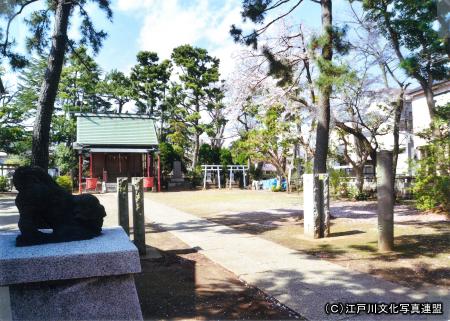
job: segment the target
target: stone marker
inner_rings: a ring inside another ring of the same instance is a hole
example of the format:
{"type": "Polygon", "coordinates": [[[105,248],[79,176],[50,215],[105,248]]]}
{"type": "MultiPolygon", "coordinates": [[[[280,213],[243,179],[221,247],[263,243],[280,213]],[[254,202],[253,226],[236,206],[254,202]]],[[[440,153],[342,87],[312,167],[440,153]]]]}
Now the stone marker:
{"type": "Polygon", "coordinates": [[[394,244],[393,212],[394,206],[394,199],[393,172],[392,168],[393,164],[392,152],[390,151],[383,150],[377,153],[377,166],[376,170],[377,182],[377,197],[378,229],[378,247],[379,251],[392,251],[394,244]]]}
{"type": "Polygon", "coordinates": [[[104,228],[101,236],[88,240],[47,244],[25,247],[15,247],[15,241],[18,231],[0,233],[0,286],[5,286],[9,288],[10,300],[10,314],[13,320],[142,320],[142,315],[135,285],[133,274],[141,271],[138,252],[120,226],[113,228],[104,228]]]}
{"type": "Polygon", "coordinates": [[[330,222],[329,199],[329,174],[303,174],[303,181],[304,205],[304,234],[313,238],[320,238],[327,237],[330,232],[330,222]]]}
{"type": "Polygon", "coordinates": [[[175,180],[183,179],[182,177],[181,162],[179,161],[174,161],[173,164],[173,175],[172,179],[175,180]]]}
{"type": "Polygon", "coordinates": [[[119,225],[122,226],[127,235],[130,235],[129,226],[129,216],[128,193],[128,182],[127,178],[121,177],[117,179],[117,188],[118,210],[118,215],[119,225]]]}
{"type": "Polygon", "coordinates": [[[145,226],[144,203],[143,178],[139,177],[133,177],[132,186],[132,193],[133,201],[132,199],[133,211],[133,225],[134,243],[138,249],[140,255],[146,255],[145,234],[145,226]]]}

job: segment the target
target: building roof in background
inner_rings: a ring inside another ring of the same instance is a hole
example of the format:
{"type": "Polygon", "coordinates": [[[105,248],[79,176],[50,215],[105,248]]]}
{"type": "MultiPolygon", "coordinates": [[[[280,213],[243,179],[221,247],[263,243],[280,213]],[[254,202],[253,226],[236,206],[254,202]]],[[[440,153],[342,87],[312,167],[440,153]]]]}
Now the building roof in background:
{"type": "Polygon", "coordinates": [[[154,119],[146,115],[114,114],[85,114],[79,113],[74,115],[77,117],[77,140],[75,144],[75,148],[80,148],[84,146],[113,146],[117,147],[122,146],[140,148],[150,148],[158,145],[158,141],[155,128],[154,119]]]}
{"type": "Polygon", "coordinates": [[[264,163],[262,167],[262,170],[265,171],[271,171],[275,172],[277,171],[275,166],[272,164],[268,163],[264,163]]]}
{"type": "MultiPolygon", "coordinates": [[[[433,90],[436,90],[447,87],[450,87],[450,80],[442,80],[444,81],[440,81],[433,84],[433,90]]],[[[415,96],[423,94],[423,90],[421,86],[419,86],[407,91],[406,94],[411,96],[415,96]]]]}

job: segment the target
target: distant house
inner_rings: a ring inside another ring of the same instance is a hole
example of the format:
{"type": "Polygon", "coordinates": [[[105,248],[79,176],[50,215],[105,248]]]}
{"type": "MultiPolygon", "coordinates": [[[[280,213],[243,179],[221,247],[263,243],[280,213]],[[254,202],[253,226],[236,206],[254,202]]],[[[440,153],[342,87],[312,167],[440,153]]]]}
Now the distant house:
{"type": "MultiPolygon", "coordinates": [[[[416,157],[420,159],[420,147],[425,145],[427,142],[416,134],[430,127],[431,118],[429,112],[424,93],[421,87],[410,90],[407,94],[411,102],[412,108],[414,142],[414,146],[416,150],[416,157]]],[[[434,98],[436,107],[442,106],[450,102],[450,80],[446,80],[435,84],[433,87],[434,98]]]]}
{"type": "MultiPolygon", "coordinates": [[[[148,116],[144,115],[118,114],[81,114],[74,114],[77,118],[77,139],[73,146],[79,153],[79,172],[82,172],[83,165],[89,164],[89,178],[96,178],[107,183],[115,183],[118,177],[126,177],[130,179],[133,177],[153,177],[153,169],[154,153],[158,148],[158,141],[155,128],[154,120],[148,116]]],[[[79,183],[81,188],[83,174],[79,175],[79,183]]]]}
{"type": "MultiPolygon", "coordinates": [[[[399,144],[400,152],[398,156],[397,171],[397,175],[405,175],[410,176],[414,174],[411,167],[411,161],[420,159],[421,155],[420,148],[426,144],[425,140],[418,136],[419,133],[430,127],[431,119],[423,90],[421,87],[407,91],[405,98],[406,98],[400,121],[399,144]]],[[[433,88],[435,103],[437,108],[450,102],[450,80],[434,84],[433,88]]],[[[378,143],[382,149],[392,150],[393,146],[393,134],[379,136],[378,143]]],[[[374,171],[370,157],[364,169],[365,176],[369,176],[373,175],[374,171]]],[[[334,168],[346,169],[350,175],[352,175],[351,166],[348,164],[340,164],[334,168]]]]}

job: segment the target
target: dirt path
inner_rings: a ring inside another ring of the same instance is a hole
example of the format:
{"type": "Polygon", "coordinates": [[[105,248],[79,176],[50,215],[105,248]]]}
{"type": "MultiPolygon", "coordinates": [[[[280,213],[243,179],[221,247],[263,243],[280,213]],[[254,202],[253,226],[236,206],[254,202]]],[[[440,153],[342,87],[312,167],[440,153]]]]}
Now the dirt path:
{"type": "Polygon", "coordinates": [[[299,315],[282,306],[276,301],[255,288],[246,286],[232,273],[213,262],[169,233],[159,230],[152,230],[147,233],[147,243],[161,250],[163,257],[157,260],[141,260],[143,272],[135,276],[136,284],[141,304],[144,319],[227,319],[270,319],[274,320],[285,319],[301,319],[299,315]]]}

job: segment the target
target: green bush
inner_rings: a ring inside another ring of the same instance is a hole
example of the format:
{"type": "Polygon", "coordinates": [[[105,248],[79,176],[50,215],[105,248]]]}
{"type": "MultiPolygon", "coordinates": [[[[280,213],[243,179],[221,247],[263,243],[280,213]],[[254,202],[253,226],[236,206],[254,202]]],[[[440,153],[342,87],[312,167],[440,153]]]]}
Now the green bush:
{"type": "Polygon", "coordinates": [[[438,209],[450,213],[450,171],[449,167],[450,161],[450,126],[450,102],[445,106],[441,106],[436,109],[436,118],[433,123],[432,129],[426,130],[417,135],[427,140],[428,145],[421,147],[422,158],[418,161],[415,182],[412,189],[414,197],[416,200],[416,207],[421,210],[425,210],[438,209]]]}
{"type": "Polygon", "coordinates": [[[263,175],[262,170],[262,168],[254,165],[255,164],[251,164],[249,170],[249,175],[252,181],[253,180],[261,180],[263,175]]]}
{"type": "Polygon", "coordinates": [[[177,153],[174,148],[171,144],[164,142],[159,143],[160,158],[162,173],[162,174],[165,178],[173,169],[173,162],[181,159],[181,158],[177,153]]]}
{"type": "Polygon", "coordinates": [[[271,192],[281,192],[282,190],[281,186],[272,186],[271,190],[273,191],[271,192]]]}
{"type": "Polygon", "coordinates": [[[7,159],[5,161],[5,165],[13,165],[26,166],[31,164],[31,158],[27,156],[21,155],[9,155],[7,159]]]}
{"type": "Polygon", "coordinates": [[[329,171],[330,179],[330,183],[331,189],[333,194],[337,196],[346,197],[348,196],[347,183],[347,179],[346,181],[347,176],[345,172],[341,170],[331,168],[329,171]]]}
{"type": "Polygon", "coordinates": [[[189,171],[187,175],[191,182],[192,187],[194,188],[197,186],[201,185],[203,181],[203,173],[202,169],[200,165],[197,165],[193,170],[189,171]]]}
{"type": "Polygon", "coordinates": [[[9,190],[9,186],[8,179],[6,177],[2,176],[0,176],[0,192],[5,192],[9,190]]]}
{"type": "Polygon", "coordinates": [[[73,149],[63,144],[59,144],[56,148],[52,157],[53,163],[52,165],[54,165],[59,168],[61,174],[66,174],[70,173],[72,169],[77,168],[78,162],[76,155],[73,149]]]}
{"type": "Polygon", "coordinates": [[[429,210],[439,208],[444,211],[450,212],[450,177],[448,176],[433,175],[431,174],[426,175],[422,174],[418,174],[413,188],[413,192],[416,200],[416,207],[420,210],[429,210]]]}
{"type": "Polygon", "coordinates": [[[370,195],[368,193],[364,192],[359,192],[356,187],[352,186],[348,188],[348,197],[353,200],[358,201],[363,201],[368,200],[370,195]]]}
{"type": "Polygon", "coordinates": [[[69,192],[72,193],[73,185],[72,180],[70,176],[58,176],[56,179],[56,183],[61,187],[65,189],[69,192]]]}

